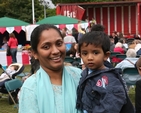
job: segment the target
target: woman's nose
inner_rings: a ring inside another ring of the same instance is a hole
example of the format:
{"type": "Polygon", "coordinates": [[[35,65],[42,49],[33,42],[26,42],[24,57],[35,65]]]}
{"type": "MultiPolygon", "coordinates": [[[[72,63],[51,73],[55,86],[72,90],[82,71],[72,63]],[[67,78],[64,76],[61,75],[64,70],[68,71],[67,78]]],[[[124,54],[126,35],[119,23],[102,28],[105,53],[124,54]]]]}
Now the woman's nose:
{"type": "Polygon", "coordinates": [[[52,49],[52,53],[58,53],[59,51],[59,49],[55,46],[53,46],[52,49]]]}

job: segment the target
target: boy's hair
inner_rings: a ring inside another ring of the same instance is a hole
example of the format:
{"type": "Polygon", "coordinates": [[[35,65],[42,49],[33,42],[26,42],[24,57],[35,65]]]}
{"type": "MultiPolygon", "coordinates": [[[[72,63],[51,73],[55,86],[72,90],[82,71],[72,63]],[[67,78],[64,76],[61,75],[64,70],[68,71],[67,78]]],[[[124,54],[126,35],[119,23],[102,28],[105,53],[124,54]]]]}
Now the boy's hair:
{"type": "Polygon", "coordinates": [[[104,33],[105,27],[103,25],[99,24],[96,24],[92,26],[91,31],[103,31],[104,33]]]}
{"type": "Polygon", "coordinates": [[[102,31],[93,31],[89,32],[83,35],[82,38],[80,38],[78,45],[78,52],[81,52],[81,47],[84,43],[88,44],[85,46],[89,46],[87,45],[92,44],[98,47],[101,47],[104,53],[104,54],[108,51],[110,51],[110,40],[107,34],[102,31]]]}

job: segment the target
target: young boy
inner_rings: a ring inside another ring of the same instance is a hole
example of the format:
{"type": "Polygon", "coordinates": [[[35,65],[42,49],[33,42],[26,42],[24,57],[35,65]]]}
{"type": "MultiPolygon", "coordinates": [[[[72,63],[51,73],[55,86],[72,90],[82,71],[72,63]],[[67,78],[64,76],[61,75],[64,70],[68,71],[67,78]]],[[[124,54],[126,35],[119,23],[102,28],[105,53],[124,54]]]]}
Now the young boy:
{"type": "MultiPolygon", "coordinates": [[[[79,51],[82,59],[86,67],[86,69],[82,72],[82,76],[79,83],[77,95],[77,102],[76,106],[79,111],[80,109],[82,113],[121,113],[121,108],[122,110],[123,105],[127,103],[126,98],[126,92],[124,88],[124,86],[119,79],[120,76],[115,69],[110,69],[104,66],[104,61],[106,61],[110,54],[110,42],[109,38],[104,32],[100,31],[93,31],[84,35],[80,40],[78,46],[79,51]]],[[[132,106],[131,108],[131,112],[129,113],[133,113],[133,108],[132,106]]]]}

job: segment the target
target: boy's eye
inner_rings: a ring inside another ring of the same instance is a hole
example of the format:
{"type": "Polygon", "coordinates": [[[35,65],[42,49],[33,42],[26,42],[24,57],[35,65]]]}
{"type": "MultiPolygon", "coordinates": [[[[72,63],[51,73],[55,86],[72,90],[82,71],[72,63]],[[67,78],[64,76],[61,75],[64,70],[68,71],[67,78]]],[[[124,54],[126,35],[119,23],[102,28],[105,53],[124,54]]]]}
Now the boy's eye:
{"type": "Polygon", "coordinates": [[[98,54],[98,52],[96,51],[93,52],[94,54],[98,54]]]}
{"type": "Polygon", "coordinates": [[[81,54],[85,56],[86,54],[87,56],[87,52],[82,52],[81,54]]]}

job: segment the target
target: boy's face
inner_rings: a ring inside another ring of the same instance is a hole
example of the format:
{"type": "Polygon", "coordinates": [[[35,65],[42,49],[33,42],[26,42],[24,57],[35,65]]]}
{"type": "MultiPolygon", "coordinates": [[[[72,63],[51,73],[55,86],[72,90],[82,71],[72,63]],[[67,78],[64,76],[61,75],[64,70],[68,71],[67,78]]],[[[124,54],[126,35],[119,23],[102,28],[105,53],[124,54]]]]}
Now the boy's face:
{"type": "Polygon", "coordinates": [[[105,55],[101,47],[100,46],[96,47],[95,45],[91,44],[90,44],[86,46],[86,43],[82,43],[84,44],[81,46],[81,50],[80,54],[81,52],[81,57],[83,61],[85,66],[90,69],[103,69],[105,68],[104,64],[104,60],[108,60],[106,59],[108,58],[110,53],[108,51],[105,55]]]}

